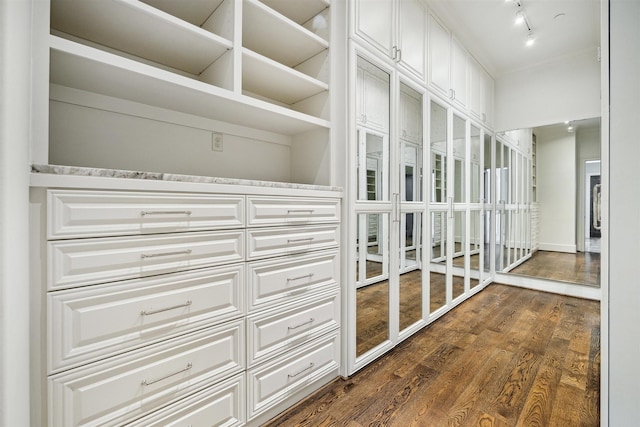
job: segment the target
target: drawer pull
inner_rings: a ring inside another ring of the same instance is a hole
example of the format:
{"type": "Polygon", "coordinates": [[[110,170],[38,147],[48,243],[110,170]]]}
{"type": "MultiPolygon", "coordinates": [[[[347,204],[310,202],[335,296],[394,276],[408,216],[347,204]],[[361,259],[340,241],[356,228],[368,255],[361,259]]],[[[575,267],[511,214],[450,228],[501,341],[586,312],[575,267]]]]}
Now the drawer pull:
{"type": "Polygon", "coordinates": [[[181,215],[181,214],[189,216],[193,213],[189,210],[184,210],[182,211],[141,211],[140,214],[141,216],[152,215],[181,215]]]}
{"type": "Polygon", "coordinates": [[[294,281],[307,278],[311,279],[312,278],[314,274],[313,273],[309,273],[309,274],[292,278],[286,278],[287,282],[294,281]]]}
{"type": "Polygon", "coordinates": [[[141,311],[140,313],[142,316],[155,314],[158,313],[176,309],[190,306],[193,302],[191,300],[187,300],[184,304],[181,304],[168,307],[159,309],[146,311],[146,310],[141,311]]]}
{"type": "Polygon", "coordinates": [[[311,241],[315,239],[312,237],[308,238],[292,239],[287,239],[287,243],[294,243],[296,242],[311,241]]]}
{"type": "Polygon", "coordinates": [[[314,318],[311,318],[307,321],[294,326],[288,326],[288,330],[292,330],[297,329],[303,326],[310,324],[314,322],[314,318]]]}
{"type": "Polygon", "coordinates": [[[291,210],[287,210],[288,215],[289,214],[296,213],[313,213],[314,211],[314,209],[289,209],[291,210]]]}
{"type": "Polygon", "coordinates": [[[188,365],[184,368],[176,372],[168,374],[160,378],[159,378],[152,380],[143,380],[140,385],[146,386],[151,385],[158,382],[179,374],[190,370],[192,367],[192,363],[188,363],[188,365]]]}
{"type": "Polygon", "coordinates": [[[305,368],[301,370],[296,373],[292,374],[288,374],[289,379],[290,378],[294,378],[313,368],[314,367],[314,363],[311,362],[308,367],[305,368]]]}
{"type": "Polygon", "coordinates": [[[163,253],[149,254],[141,254],[141,258],[149,258],[166,256],[177,255],[188,255],[192,253],[192,250],[188,249],[189,250],[170,252],[163,253]]]}

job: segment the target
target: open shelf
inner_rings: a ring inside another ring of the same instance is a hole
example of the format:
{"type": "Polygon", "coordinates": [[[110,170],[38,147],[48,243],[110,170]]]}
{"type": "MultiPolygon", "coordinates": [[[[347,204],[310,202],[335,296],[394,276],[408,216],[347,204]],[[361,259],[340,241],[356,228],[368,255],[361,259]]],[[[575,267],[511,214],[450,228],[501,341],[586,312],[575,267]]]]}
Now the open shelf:
{"type": "Polygon", "coordinates": [[[295,135],[303,132],[330,127],[327,121],[220,88],[87,46],[54,36],[50,36],[50,53],[51,83],[171,110],[257,129],[288,135],[295,135]]]}
{"type": "Polygon", "coordinates": [[[166,0],[139,0],[150,5],[169,14],[199,27],[201,27],[223,2],[225,0],[190,0],[186,1],[166,0]]]}
{"type": "Polygon", "coordinates": [[[51,25],[53,29],[102,45],[196,75],[201,73],[227,51],[233,48],[232,42],[137,0],[103,0],[97,1],[75,0],[52,0],[51,5],[51,25]]]}
{"type": "Polygon", "coordinates": [[[298,0],[294,1],[290,0],[260,0],[272,9],[300,25],[304,24],[323,10],[329,7],[329,0],[298,0]]]}
{"type": "Polygon", "coordinates": [[[243,46],[251,50],[289,67],[294,67],[328,48],[329,45],[327,41],[267,6],[256,0],[245,0],[243,4],[243,46]]]}
{"type": "Polygon", "coordinates": [[[292,104],[329,89],[327,84],[258,54],[247,49],[243,49],[243,65],[242,70],[243,84],[243,90],[249,91],[286,104],[292,104]]]}

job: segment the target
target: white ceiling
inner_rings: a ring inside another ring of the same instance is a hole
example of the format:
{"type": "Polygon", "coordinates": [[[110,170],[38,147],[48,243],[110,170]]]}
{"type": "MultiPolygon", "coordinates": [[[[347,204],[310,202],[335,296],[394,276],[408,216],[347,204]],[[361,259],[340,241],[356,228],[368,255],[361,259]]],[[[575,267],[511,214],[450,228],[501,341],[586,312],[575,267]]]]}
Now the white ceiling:
{"type": "Polygon", "coordinates": [[[577,53],[589,49],[595,49],[600,44],[600,0],[520,0],[536,38],[535,44],[530,47],[525,46],[527,31],[526,26],[517,26],[514,22],[517,9],[516,0],[427,0],[430,7],[436,14],[494,77],[517,70],[531,67],[563,56],[577,53]],[[563,17],[553,18],[562,13],[563,17]]]}

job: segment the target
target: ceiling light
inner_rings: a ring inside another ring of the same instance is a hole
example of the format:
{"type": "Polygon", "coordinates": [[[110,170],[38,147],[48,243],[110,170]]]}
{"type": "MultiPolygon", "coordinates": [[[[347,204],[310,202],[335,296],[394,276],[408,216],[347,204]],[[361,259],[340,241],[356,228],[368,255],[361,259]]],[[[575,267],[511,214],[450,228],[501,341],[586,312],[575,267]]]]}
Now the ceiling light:
{"type": "Polygon", "coordinates": [[[568,132],[572,133],[574,131],[574,127],[572,126],[570,126],[567,128],[568,132]]]}
{"type": "Polygon", "coordinates": [[[534,45],[536,39],[535,38],[534,34],[531,31],[528,35],[526,42],[526,46],[529,47],[534,45]]]}
{"type": "Polygon", "coordinates": [[[523,13],[521,12],[523,11],[519,11],[516,13],[515,24],[516,25],[521,25],[525,22],[525,18],[523,13]]]}

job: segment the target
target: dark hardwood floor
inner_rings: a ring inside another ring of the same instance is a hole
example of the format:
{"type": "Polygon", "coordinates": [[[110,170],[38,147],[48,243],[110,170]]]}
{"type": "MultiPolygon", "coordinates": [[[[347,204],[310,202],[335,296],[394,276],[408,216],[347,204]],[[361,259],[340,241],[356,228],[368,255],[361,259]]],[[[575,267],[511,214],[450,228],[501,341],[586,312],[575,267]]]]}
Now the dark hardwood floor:
{"type": "Polygon", "coordinates": [[[432,427],[455,426],[546,427],[599,426],[600,330],[599,303],[592,301],[495,284],[485,289],[394,349],[347,379],[338,379],[266,425],[270,427],[281,426],[409,426],[432,427]]]}
{"type": "Polygon", "coordinates": [[[529,260],[510,271],[511,273],[541,278],[567,282],[584,284],[594,286],[599,286],[600,282],[600,254],[586,252],[568,253],[545,251],[536,251],[529,260]]]}

